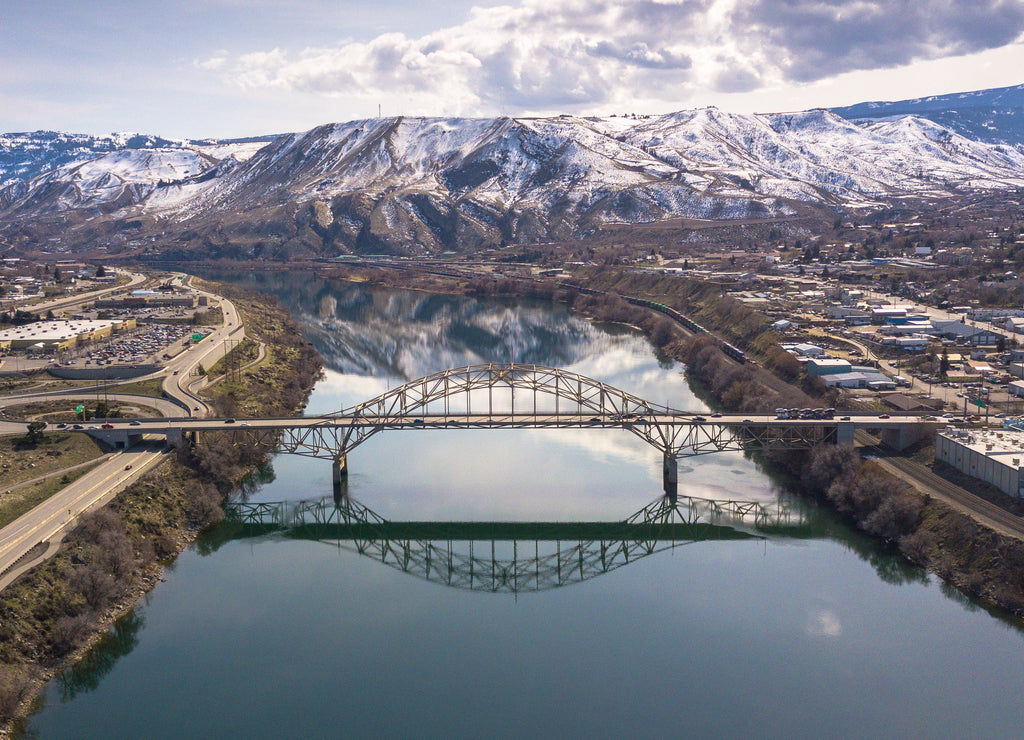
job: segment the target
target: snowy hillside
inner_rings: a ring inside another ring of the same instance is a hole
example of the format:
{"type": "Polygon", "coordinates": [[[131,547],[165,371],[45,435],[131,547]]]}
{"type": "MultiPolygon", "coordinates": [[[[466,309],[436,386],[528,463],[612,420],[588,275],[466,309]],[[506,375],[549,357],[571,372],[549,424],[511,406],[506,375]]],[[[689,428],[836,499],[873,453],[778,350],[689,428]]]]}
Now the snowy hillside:
{"type": "Polygon", "coordinates": [[[973,91],[888,102],[875,101],[834,109],[834,113],[855,122],[865,122],[896,118],[911,115],[930,120],[969,139],[998,144],[1024,144],[1024,84],[1008,87],[973,91]]]}
{"type": "Polygon", "coordinates": [[[560,117],[523,119],[385,118],[331,124],[261,142],[166,142],[168,146],[121,147],[84,161],[66,163],[0,190],[0,227],[51,217],[75,225],[103,213],[110,221],[158,225],[161,232],[180,230],[256,255],[291,244],[322,255],[366,250],[410,253],[578,238],[612,223],[655,222],[670,218],[730,219],[792,215],[803,209],[880,205],[897,197],[939,196],[963,189],[994,189],[1024,186],[1024,147],[975,142],[924,118],[907,117],[856,124],[825,110],[743,116],[706,108],[641,119],[560,117]]]}
{"type": "Polygon", "coordinates": [[[101,136],[45,131],[35,132],[0,134],[0,188],[19,181],[26,181],[69,164],[84,162],[107,153],[126,150],[145,150],[179,148],[193,148],[218,160],[231,155],[245,160],[272,137],[220,142],[216,140],[193,142],[125,132],[101,136]]]}

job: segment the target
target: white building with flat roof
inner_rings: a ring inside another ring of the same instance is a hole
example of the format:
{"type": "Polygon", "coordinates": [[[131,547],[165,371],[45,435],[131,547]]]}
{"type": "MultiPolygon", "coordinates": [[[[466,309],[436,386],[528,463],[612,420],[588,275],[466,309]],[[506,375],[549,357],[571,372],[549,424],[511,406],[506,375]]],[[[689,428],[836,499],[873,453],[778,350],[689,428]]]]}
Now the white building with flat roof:
{"type": "Polygon", "coordinates": [[[108,336],[114,332],[135,327],[135,319],[113,320],[84,320],[35,322],[0,331],[0,346],[13,349],[36,348],[46,351],[65,349],[79,344],[108,336]]]}
{"type": "Polygon", "coordinates": [[[1021,464],[1024,459],[1024,432],[1013,430],[968,430],[948,429],[937,434],[935,459],[947,463],[963,473],[993,485],[1014,498],[1024,499],[1022,487],[1021,464]]]}

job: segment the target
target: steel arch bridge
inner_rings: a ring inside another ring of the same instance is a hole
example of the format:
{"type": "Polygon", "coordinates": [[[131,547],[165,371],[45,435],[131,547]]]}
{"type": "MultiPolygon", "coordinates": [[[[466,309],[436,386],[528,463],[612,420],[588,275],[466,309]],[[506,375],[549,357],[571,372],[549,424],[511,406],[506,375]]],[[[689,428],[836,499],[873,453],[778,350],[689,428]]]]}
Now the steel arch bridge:
{"type": "Polygon", "coordinates": [[[631,393],[571,371],[532,364],[486,363],[440,371],[397,387],[363,403],[300,425],[277,424],[243,430],[246,439],[275,445],[283,452],[335,460],[334,490],[340,491],[347,473],[347,454],[375,434],[390,429],[522,428],[623,428],[650,444],[663,453],[663,476],[665,493],[674,497],[678,485],[677,458],[727,451],[779,449],[807,449],[838,437],[835,422],[800,423],[756,422],[741,418],[710,423],[698,414],[660,407],[631,393]]]}
{"type": "Polygon", "coordinates": [[[805,537],[808,523],[804,513],[779,505],[771,506],[749,501],[720,501],[690,498],[655,501],[622,522],[392,522],[346,496],[337,502],[330,499],[266,503],[230,503],[225,506],[226,522],[240,528],[240,534],[252,536],[281,531],[287,537],[319,541],[353,551],[402,572],[433,583],[464,590],[513,594],[549,590],[590,580],[657,553],[706,540],[740,540],[763,537],[765,531],[805,537]]]}
{"type": "MultiPolygon", "coordinates": [[[[529,364],[488,363],[444,370],[409,382],[349,409],[329,415],[350,423],[339,438],[341,449],[351,450],[370,436],[386,428],[381,420],[420,417],[438,403],[444,407],[438,411],[446,418],[462,416],[475,426],[541,426],[545,420],[575,419],[586,416],[588,422],[604,417],[618,421],[646,418],[657,411],[644,399],[599,381],[562,369],[529,364]],[[507,408],[495,405],[495,390],[508,390],[510,403],[507,408]],[[537,405],[539,399],[554,401],[553,409],[537,405]],[[473,392],[477,392],[477,414],[473,410],[473,392]],[[488,393],[484,404],[479,397],[482,391],[488,393]],[[359,419],[370,423],[360,425],[359,419]]],[[[647,425],[638,425],[631,430],[661,450],[673,448],[674,438],[665,435],[669,430],[658,427],[656,432],[650,432],[647,425]]]]}

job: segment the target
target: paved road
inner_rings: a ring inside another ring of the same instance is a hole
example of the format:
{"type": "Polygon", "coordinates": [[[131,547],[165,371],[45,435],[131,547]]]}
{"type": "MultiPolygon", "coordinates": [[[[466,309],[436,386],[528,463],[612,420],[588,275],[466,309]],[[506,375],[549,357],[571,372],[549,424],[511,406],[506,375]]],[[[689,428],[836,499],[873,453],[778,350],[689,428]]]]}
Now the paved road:
{"type": "Polygon", "coordinates": [[[22,303],[15,306],[30,311],[35,314],[61,308],[66,308],[89,302],[115,292],[130,290],[141,284],[147,279],[144,274],[132,273],[120,270],[115,270],[121,274],[127,274],[131,277],[126,285],[120,285],[42,302],[37,304],[27,305],[22,303]]]}
{"type": "MultiPolygon", "coordinates": [[[[126,485],[159,463],[167,449],[164,440],[158,438],[112,455],[108,460],[0,531],[0,590],[16,578],[34,557],[26,558],[40,543],[53,542],[61,538],[83,512],[102,506],[126,485]]],[[[208,368],[221,358],[234,342],[245,337],[237,309],[228,301],[205,292],[211,300],[220,300],[225,322],[207,337],[173,360],[161,375],[165,376],[163,387],[170,400],[123,394],[108,394],[108,398],[146,404],[172,416],[208,414],[209,408],[190,386],[192,380],[202,380],[189,374],[201,363],[208,368]]],[[[95,396],[78,388],[48,393],[35,393],[0,398],[0,406],[35,401],[95,396]]],[[[24,433],[26,423],[0,421],[0,433],[24,433]]]]}
{"type": "Polygon", "coordinates": [[[13,571],[14,566],[39,543],[61,538],[82,513],[99,508],[125,486],[159,463],[163,456],[164,444],[160,441],[137,446],[133,449],[116,453],[106,462],[83,476],[0,531],[0,588],[4,587],[16,575],[13,571]]]}
{"type": "Polygon", "coordinates": [[[185,410],[187,415],[206,416],[211,412],[211,406],[197,394],[206,382],[206,378],[193,374],[201,364],[204,369],[209,369],[229,351],[245,338],[245,330],[237,310],[233,304],[226,299],[204,291],[197,291],[211,300],[219,302],[224,320],[213,332],[191,348],[166,364],[166,370],[160,374],[165,376],[162,388],[165,394],[176,401],[185,410]]]}
{"type": "Polygon", "coordinates": [[[850,416],[848,421],[837,419],[779,420],[772,416],[752,414],[727,414],[715,416],[684,413],[656,413],[633,419],[620,419],[611,414],[601,415],[591,413],[575,414],[569,413],[521,412],[514,414],[498,412],[492,414],[418,414],[377,416],[369,414],[354,416],[341,415],[268,418],[216,418],[198,419],[184,418],[122,419],[110,420],[112,429],[142,433],[162,433],[168,430],[195,431],[221,430],[227,426],[277,430],[319,427],[348,427],[354,425],[385,425],[391,428],[408,427],[457,426],[476,427],[490,423],[550,426],[560,425],[569,426],[606,425],[615,426],[653,424],[669,426],[787,427],[795,428],[834,427],[838,424],[848,424],[855,429],[897,429],[909,423],[925,423],[934,427],[943,427],[952,420],[942,418],[925,421],[916,416],[860,414],[850,416]]]}
{"type": "MultiPolygon", "coordinates": [[[[69,407],[76,401],[95,401],[99,395],[95,392],[84,388],[72,388],[46,393],[41,393],[4,397],[0,397],[0,409],[41,402],[67,400],[69,407]]],[[[174,417],[182,415],[183,411],[180,405],[169,400],[144,395],[109,392],[103,392],[103,398],[123,403],[132,403],[154,408],[166,417],[174,417]]],[[[23,429],[25,423],[19,423],[23,429]]]]}

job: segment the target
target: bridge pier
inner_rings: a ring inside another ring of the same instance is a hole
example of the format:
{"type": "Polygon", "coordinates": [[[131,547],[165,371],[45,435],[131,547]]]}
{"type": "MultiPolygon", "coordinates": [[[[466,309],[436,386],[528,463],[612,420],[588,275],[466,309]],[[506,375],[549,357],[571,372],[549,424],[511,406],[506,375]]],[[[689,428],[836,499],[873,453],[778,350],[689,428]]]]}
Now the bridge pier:
{"type": "Polygon", "coordinates": [[[332,472],[333,494],[336,503],[342,500],[347,494],[348,475],[347,456],[345,453],[339,453],[332,462],[332,472]]]}
{"type": "Polygon", "coordinates": [[[677,502],[678,486],[678,462],[675,456],[669,453],[665,453],[663,459],[663,485],[664,493],[671,503],[677,502]]]}
{"type": "Polygon", "coordinates": [[[920,424],[904,424],[894,429],[886,429],[882,432],[881,439],[883,443],[889,447],[898,451],[902,451],[915,444],[923,438],[924,434],[920,424]]]}
{"type": "Polygon", "coordinates": [[[836,430],[836,445],[840,446],[847,445],[853,445],[855,440],[855,424],[851,421],[844,422],[840,421],[837,425],[836,430]]]}

